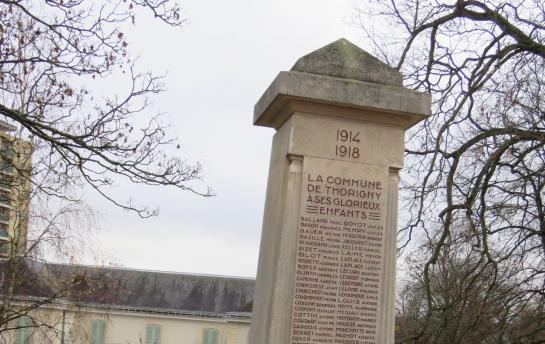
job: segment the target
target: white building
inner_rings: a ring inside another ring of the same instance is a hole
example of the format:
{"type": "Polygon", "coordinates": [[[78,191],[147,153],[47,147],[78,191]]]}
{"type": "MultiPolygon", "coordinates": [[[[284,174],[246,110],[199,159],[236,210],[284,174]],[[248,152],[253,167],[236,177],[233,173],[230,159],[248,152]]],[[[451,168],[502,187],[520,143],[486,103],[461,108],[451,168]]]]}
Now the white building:
{"type": "Polygon", "coordinates": [[[112,268],[54,264],[25,260],[16,283],[15,293],[10,296],[11,308],[20,310],[27,315],[19,316],[11,324],[12,329],[0,329],[0,344],[78,344],[82,343],[99,344],[247,344],[254,290],[254,279],[112,268]],[[33,309],[28,308],[39,303],[44,303],[33,309]]]}

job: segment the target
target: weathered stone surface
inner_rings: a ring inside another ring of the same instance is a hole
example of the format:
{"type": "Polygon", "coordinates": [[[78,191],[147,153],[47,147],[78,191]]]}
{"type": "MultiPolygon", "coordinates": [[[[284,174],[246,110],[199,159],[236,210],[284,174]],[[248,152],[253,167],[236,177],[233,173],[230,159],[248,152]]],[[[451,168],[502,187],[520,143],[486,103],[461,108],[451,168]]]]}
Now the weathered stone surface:
{"type": "Polygon", "coordinates": [[[272,83],[254,107],[254,124],[260,126],[275,127],[277,130],[296,109],[285,106],[289,103],[293,103],[294,100],[304,101],[359,110],[364,109],[373,111],[365,112],[360,111],[349,113],[345,111],[336,113],[334,116],[364,120],[366,114],[379,111],[382,115],[377,121],[382,122],[387,121],[390,116],[394,122],[401,122],[405,129],[410,127],[430,114],[431,95],[417,92],[398,86],[392,86],[374,83],[299,72],[290,72],[280,72],[272,83]]]}
{"type": "Polygon", "coordinates": [[[429,95],[411,91],[401,86],[401,77],[381,62],[343,39],[304,57],[288,72],[281,72],[256,105],[253,124],[277,128],[273,142],[259,260],[250,344],[300,344],[335,343],[394,344],[394,316],[398,173],[403,164],[404,131],[430,114],[431,99],[429,95]]]}
{"type": "Polygon", "coordinates": [[[310,106],[316,111],[316,104],[327,108],[326,113],[338,117],[371,121],[383,123],[387,122],[400,124],[405,130],[431,114],[431,98],[429,94],[412,91],[402,86],[402,77],[400,73],[345,39],[340,39],[299,59],[290,71],[280,72],[254,107],[254,125],[278,128],[296,111],[309,112],[310,106]]]}
{"type": "Polygon", "coordinates": [[[335,77],[376,83],[397,86],[402,86],[402,75],[397,71],[342,37],[341,39],[300,58],[292,68],[291,71],[296,71],[335,77]]]}

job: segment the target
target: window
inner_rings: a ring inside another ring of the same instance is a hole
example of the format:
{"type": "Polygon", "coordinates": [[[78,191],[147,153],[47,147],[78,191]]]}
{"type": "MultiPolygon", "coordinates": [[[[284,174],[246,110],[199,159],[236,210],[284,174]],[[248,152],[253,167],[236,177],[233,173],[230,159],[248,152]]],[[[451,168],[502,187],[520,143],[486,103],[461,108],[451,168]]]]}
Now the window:
{"type": "Polygon", "coordinates": [[[8,242],[6,242],[0,241],[0,257],[8,257],[10,252],[10,247],[8,242]]]}
{"type": "Polygon", "coordinates": [[[215,329],[208,328],[203,330],[203,339],[202,344],[219,344],[219,330],[215,329]]]}
{"type": "Polygon", "coordinates": [[[17,319],[17,328],[15,333],[14,344],[29,344],[32,333],[32,319],[27,316],[23,316],[17,319]]]}
{"type": "Polygon", "coordinates": [[[2,158],[0,158],[0,172],[9,174],[13,173],[13,167],[10,162],[7,161],[2,158]]]}
{"type": "Polygon", "coordinates": [[[12,142],[11,142],[5,137],[1,137],[0,140],[0,157],[4,159],[10,159],[13,155],[12,142]]]}
{"type": "Polygon", "coordinates": [[[10,240],[9,235],[7,231],[8,231],[8,225],[6,224],[0,223],[0,241],[8,241],[10,240]]]}
{"type": "Polygon", "coordinates": [[[4,191],[11,192],[12,184],[12,177],[8,175],[0,174],[0,189],[1,187],[4,191]]]}
{"type": "Polygon", "coordinates": [[[2,206],[2,204],[8,206],[10,205],[11,201],[8,194],[4,192],[0,192],[0,204],[1,202],[0,206],[2,206]]]}
{"type": "Polygon", "coordinates": [[[105,325],[106,325],[104,320],[93,320],[91,324],[91,330],[90,343],[93,344],[104,344],[105,342],[105,325]]]}
{"type": "Polygon", "coordinates": [[[146,344],[160,344],[161,333],[161,329],[160,325],[151,324],[146,326],[146,344]]]}
{"type": "Polygon", "coordinates": [[[10,222],[9,221],[10,210],[2,207],[0,207],[0,221],[6,222],[10,222]]]}

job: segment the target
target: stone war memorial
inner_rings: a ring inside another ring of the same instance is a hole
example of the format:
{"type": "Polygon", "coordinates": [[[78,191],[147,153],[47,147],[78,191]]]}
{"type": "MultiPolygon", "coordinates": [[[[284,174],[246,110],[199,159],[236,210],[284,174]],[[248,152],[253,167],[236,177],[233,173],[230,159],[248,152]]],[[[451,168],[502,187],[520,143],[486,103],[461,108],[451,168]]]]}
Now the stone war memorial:
{"type": "Polygon", "coordinates": [[[394,315],[397,211],[399,172],[403,165],[404,131],[430,115],[431,98],[428,94],[418,93],[403,87],[401,74],[345,39],[341,39],[299,59],[290,71],[281,71],[254,107],[254,125],[275,128],[270,164],[250,339],[249,344],[303,344],[316,343],[369,344],[394,342],[394,315]]]}

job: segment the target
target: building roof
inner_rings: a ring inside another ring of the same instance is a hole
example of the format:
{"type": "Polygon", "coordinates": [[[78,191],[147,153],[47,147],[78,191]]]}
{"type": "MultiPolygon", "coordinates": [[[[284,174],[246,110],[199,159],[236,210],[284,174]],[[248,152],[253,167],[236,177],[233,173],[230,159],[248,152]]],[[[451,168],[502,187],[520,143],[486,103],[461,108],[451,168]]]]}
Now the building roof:
{"type": "Polygon", "coordinates": [[[108,267],[56,264],[26,259],[18,268],[19,276],[26,276],[17,283],[16,293],[18,297],[51,298],[72,302],[82,305],[146,312],[177,314],[194,314],[218,316],[248,317],[252,312],[255,280],[246,278],[229,277],[128,269],[108,267]]]}

